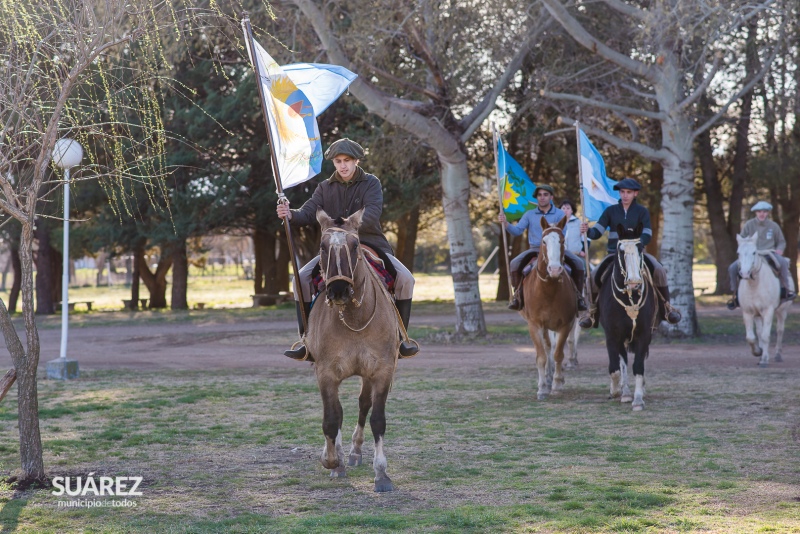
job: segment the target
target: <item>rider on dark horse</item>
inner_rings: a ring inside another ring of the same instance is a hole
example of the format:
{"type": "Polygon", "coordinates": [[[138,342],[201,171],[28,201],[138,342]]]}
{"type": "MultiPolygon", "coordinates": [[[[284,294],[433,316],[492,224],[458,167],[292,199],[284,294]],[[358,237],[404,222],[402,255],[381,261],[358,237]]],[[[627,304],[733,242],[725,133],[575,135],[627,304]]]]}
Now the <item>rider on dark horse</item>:
{"type": "MultiPolygon", "coordinates": [[[[280,218],[288,217],[293,228],[317,223],[316,214],[319,209],[324,210],[332,219],[347,218],[364,207],[363,218],[358,232],[360,242],[376,251],[381,256],[390,261],[385,267],[395,278],[394,288],[395,304],[406,330],[409,324],[414,283],[414,276],[393,254],[393,250],[381,229],[380,220],[383,204],[383,193],[381,183],[377,177],[367,173],[359,166],[359,162],[364,156],[364,150],[359,144],[346,137],[331,144],[325,154],[325,158],[333,161],[336,171],[326,180],[318,184],[311,198],[298,209],[289,209],[289,203],[278,203],[277,213],[280,218]]],[[[299,330],[302,338],[304,333],[301,313],[301,304],[307,318],[310,312],[313,294],[312,273],[320,260],[318,255],[298,271],[298,282],[302,295],[302,305],[300,299],[301,295],[295,294],[299,330]]],[[[302,343],[298,348],[285,351],[285,355],[293,359],[314,361],[302,343]]],[[[418,346],[403,340],[400,347],[400,357],[409,357],[418,353],[418,346]]]]}
{"type": "MultiPolygon", "coordinates": [[[[541,244],[543,230],[540,222],[543,217],[550,225],[558,223],[565,216],[564,212],[555,206],[552,202],[554,191],[550,185],[538,185],[534,192],[538,204],[537,208],[526,212],[516,224],[504,224],[507,231],[514,236],[520,236],[527,227],[528,233],[529,249],[514,258],[510,263],[510,271],[514,294],[508,309],[519,310],[523,307],[521,287],[524,276],[522,272],[530,261],[538,255],[541,244]]],[[[585,279],[585,273],[584,262],[569,250],[565,250],[565,263],[570,266],[572,279],[575,283],[578,297],[578,309],[583,311],[588,308],[582,296],[585,279]]],[[[502,223],[508,223],[502,209],[498,219],[502,223]]]]}
{"type": "MultiPolygon", "coordinates": [[[[652,232],[649,212],[647,208],[637,203],[636,198],[642,185],[633,178],[625,178],[614,186],[614,190],[619,190],[621,199],[618,204],[610,206],[605,210],[595,225],[589,229],[587,223],[581,223],[581,233],[593,240],[599,239],[608,229],[609,233],[607,248],[608,254],[602,261],[598,267],[595,279],[598,283],[598,287],[604,272],[616,254],[617,243],[619,238],[615,230],[619,224],[626,228],[635,228],[641,221],[643,229],[640,239],[642,248],[648,244],[652,237],[652,232]]],[[[681,318],[681,313],[670,305],[670,296],[667,281],[666,272],[658,260],[650,254],[643,253],[646,262],[651,270],[656,288],[660,294],[659,315],[672,324],[677,324],[681,318]]],[[[579,323],[582,328],[598,327],[596,318],[597,306],[596,298],[593,294],[592,302],[588,313],[580,319],[579,323]]]]}

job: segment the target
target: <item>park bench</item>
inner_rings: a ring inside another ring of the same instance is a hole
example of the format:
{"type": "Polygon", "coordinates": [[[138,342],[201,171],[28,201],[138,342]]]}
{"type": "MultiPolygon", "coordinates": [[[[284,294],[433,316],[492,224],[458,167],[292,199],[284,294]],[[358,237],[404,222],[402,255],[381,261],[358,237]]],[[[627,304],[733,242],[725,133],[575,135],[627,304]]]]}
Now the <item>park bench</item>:
{"type": "MultiPolygon", "coordinates": [[[[67,303],[68,311],[75,311],[75,304],[85,304],[87,308],[87,311],[92,311],[92,307],[93,301],[71,301],[67,303]]],[[[57,310],[61,310],[61,302],[58,302],[56,305],[57,310]]]]}
{"type": "Polygon", "coordinates": [[[291,301],[293,298],[292,294],[287,292],[281,292],[277,294],[257,294],[251,295],[253,302],[253,307],[277,305],[281,303],[291,301]]]}
{"type": "Polygon", "coordinates": [[[699,295],[697,296],[700,296],[704,295],[705,292],[710,291],[713,289],[709,287],[695,287],[694,289],[695,291],[699,291],[699,295]]]}
{"type": "MultiPolygon", "coordinates": [[[[122,299],[124,309],[129,310],[135,310],[137,309],[134,304],[134,301],[130,299],[122,299]]],[[[147,306],[148,299],[146,298],[139,299],[141,306],[144,310],[147,306]]]]}

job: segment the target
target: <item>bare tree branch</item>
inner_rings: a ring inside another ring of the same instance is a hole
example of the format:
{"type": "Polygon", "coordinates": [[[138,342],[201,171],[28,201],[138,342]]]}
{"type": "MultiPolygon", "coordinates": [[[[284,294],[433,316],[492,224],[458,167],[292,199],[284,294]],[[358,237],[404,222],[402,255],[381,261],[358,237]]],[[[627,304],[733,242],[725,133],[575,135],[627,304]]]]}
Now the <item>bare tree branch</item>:
{"type": "Polygon", "coordinates": [[[563,100],[575,102],[581,104],[617,112],[624,114],[636,115],[657,120],[663,120],[667,118],[666,114],[662,112],[645,110],[618,105],[597,100],[583,96],[565,93],[556,93],[547,91],[543,91],[542,96],[556,100],[563,100]]]}

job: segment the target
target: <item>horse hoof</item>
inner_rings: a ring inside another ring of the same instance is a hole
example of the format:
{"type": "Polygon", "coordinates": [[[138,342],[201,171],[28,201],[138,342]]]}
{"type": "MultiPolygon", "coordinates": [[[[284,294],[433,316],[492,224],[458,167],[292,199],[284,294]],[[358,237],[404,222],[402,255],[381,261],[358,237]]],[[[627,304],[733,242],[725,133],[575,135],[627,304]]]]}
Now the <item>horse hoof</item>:
{"type": "Polygon", "coordinates": [[[628,403],[633,401],[633,397],[628,395],[620,397],[620,402],[623,403],[628,403]]]}
{"type": "Polygon", "coordinates": [[[763,353],[763,349],[759,348],[754,350],[753,349],[752,353],[754,357],[761,357],[763,353]]]}
{"type": "Polygon", "coordinates": [[[543,393],[539,393],[538,395],[537,393],[537,400],[542,401],[547,399],[548,398],[548,394],[543,393]]]}
{"type": "Polygon", "coordinates": [[[633,406],[632,404],[632,411],[642,411],[644,407],[643,403],[638,405],[634,404],[633,406]]]}
{"type": "Polygon", "coordinates": [[[783,362],[783,361],[782,357],[780,353],[777,353],[774,358],[774,361],[777,362],[783,362]]]}
{"type": "Polygon", "coordinates": [[[350,454],[349,457],[348,462],[348,466],[358,466],[362,465],[362,454],[350,454]]]}
{"type": "Polygon", "coordinates": [[[380,493],[394,491],[394,487],[391,480],[387,477],[380,479],[376,479],[375,482],[374,491],[380,493]]]}
{"type": "Polygon", "coordinates": [[[768,363],[759,362],[758,365],[761,368],[766,368],[768,367],[768,363]]]}
{"type": "Polygon", "coordinates": [[[330,477],[333,478],[346,478],[346,468],[344,467],[337,467],[339,468],[332,469],[331,472],[330,477]]]}

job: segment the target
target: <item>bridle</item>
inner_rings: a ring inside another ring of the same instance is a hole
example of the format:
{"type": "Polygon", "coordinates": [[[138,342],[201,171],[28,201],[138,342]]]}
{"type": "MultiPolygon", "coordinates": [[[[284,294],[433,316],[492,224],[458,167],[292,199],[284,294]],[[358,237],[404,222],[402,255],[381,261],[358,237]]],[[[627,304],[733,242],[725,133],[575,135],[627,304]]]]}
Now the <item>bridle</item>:
{"type": "Polygon", "coordinates": [[[625,345],[629,344],[633,339],[639,313],[647,301],[648,293],[652,284],[650,273],[644,262],[644,255],[638,251],[640,238],[619,240],[617,246],[617,254],[615,270],[618,266],[623,279],[627,281],[628,273],[626,266],[627,262],[622,259],[630,260],[634,254],[637,258],[630,263],[637,267],[641,278],[640,283],[626,283],[624,288],[619,286],[615,276],[611,276],[613,287],[612,296],[624,308],[632,323],[631,335],[625,345]],[[618,295],[627,295],[630,305],[623,302],[618,295]],[[637,291],[639,295],[637,300],[634,295],[637,291]]]}
{"type": "Polygon", "coordinates": [[[761,268],[763,264],[764,259],[762,254],[758,250],[754,250],[753,255],[754,256],[753,263],[749,271],[749,276],[747,277],[742,276],[741,269],[741,260],[739,267],[739,275],[741,279],[755,280],[755,275],[761,268]]]}
{"type": "MultiPolygon", "coordinates": [[[[357,232],[351,231],[336,227],[330,227],[323,231],[322,237],[329,236],[327,261],[325,266],[320,268],[327,287],[333,281],[341,280],[348,283],[352,304],[357,308],[361,308],[366,292],[366,288],[362,289],[361,299],[356,299],[354,287],[355,285],[354,276],[362,258],[366,264],[364,253],[360,246],[358,247],[355,262],[352,261],[352,256],[347,248],[347,237],[359,238],[357,232]],[[350,276],[342,274],[342,252],[346,258],[350,276]],[[328,276],[331,272],[331,264],[335,257],[336,272],[335,276],[328,276]]],[[[353,328],[347,323],[344,317],[344,310],[347,303],[337,305],[339,319],[348,329],[354,332],[360,332],[367,328],[374,318],[378,307],[376,298],[376,304],[368,321],[361,328],[353,328]]],[[[328,307],[332,307],[334,303],[326,294],[326,303],[328,307]]],[[[376,288],[373,284],[373,294],[376,288]]]]}

